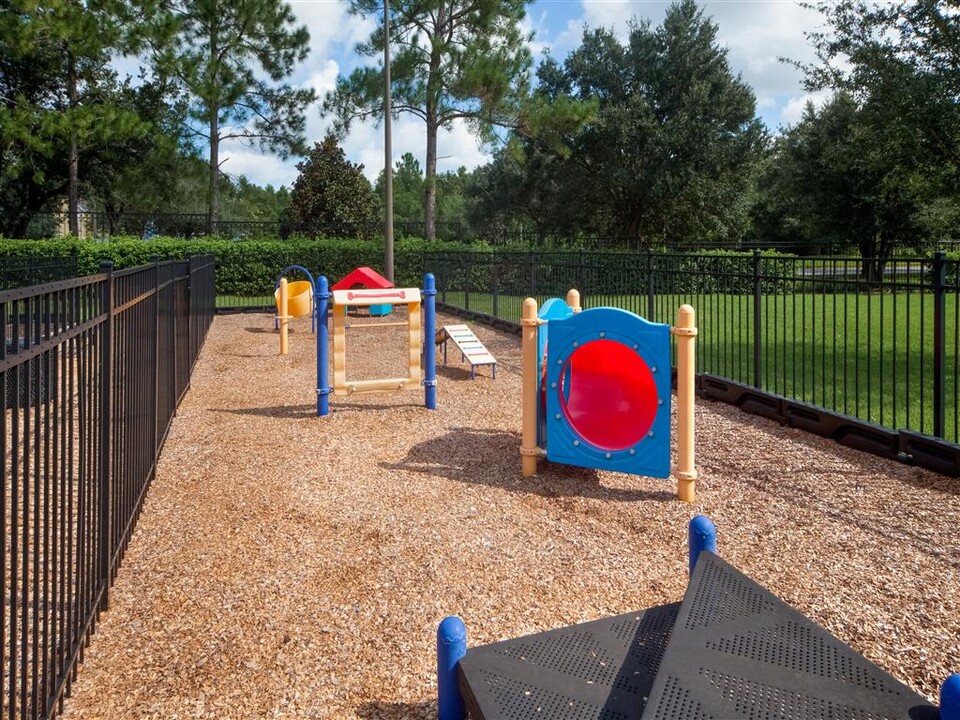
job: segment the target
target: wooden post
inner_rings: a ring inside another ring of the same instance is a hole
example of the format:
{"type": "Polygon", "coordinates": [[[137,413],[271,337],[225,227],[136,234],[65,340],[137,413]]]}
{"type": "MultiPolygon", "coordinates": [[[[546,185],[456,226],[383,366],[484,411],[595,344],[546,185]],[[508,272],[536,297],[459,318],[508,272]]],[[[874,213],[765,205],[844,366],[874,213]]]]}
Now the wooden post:
{"type": "Polygon", "coordinates": [[[538,324],[536,299],[528,298],[523,302],[521,323],[522,327],[522,436],[521,440],[522,476],[527,477],[534,475],[537,470],[537,459],[540,453],[537,442],[538,386],[537,368],[538,364],[537,349],[537,330],[538,324]]]}
{"type": "Polygon", "coordinates": [[[697,474],[695,464],[695,438],[694,415],[695,389],[695,338],[697,334],[694,308],[684,303],[678,310],[677,326],[670,331],[677,336],[677,396],[678,418],[678,465],[676,474],[678,486],[677,493],[679,499],[686,502],[694,502],[697,474]]]}
{"type": "Polygon", "coordinates": [[[289,325],[288,304],[289,299],[288,294],[288,284],[286,278],[281,278],[280,283],[280,311],[279,315],[280,327],[280,355],[288,355],[288,329],[289,325]]]}

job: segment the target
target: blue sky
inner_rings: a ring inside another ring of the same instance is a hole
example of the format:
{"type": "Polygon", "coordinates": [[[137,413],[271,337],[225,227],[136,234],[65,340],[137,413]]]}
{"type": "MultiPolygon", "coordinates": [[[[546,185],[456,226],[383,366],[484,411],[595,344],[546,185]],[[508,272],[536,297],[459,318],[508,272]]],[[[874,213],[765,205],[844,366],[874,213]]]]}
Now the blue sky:
{"type": "MultiPolygon", "coordinates": [[[[806,61],[813,57],[803,32],[819,27],[822,16],[789,0],[699,0],[704,11],[719,27],[719,42],[727,48],[730,65],[755,90],[758,114],[772,131],[797,121],[808,97],[803,90],[799,72],[778,60],[780,56],[806,61]]],[[[610,28],[624,38],[630,18],[649,18],[655,26],[661,23],[668,3],[657,0],[537,0],[528,6],[527,26],[534,34],[531,49],[536,59],[547,48],[560,60],[579,45],[584,26],[610,28]]],[[[368,37],[376,21],[349,16],[346,0],[288,0],[300,21],[306,24],[311,34],[311,51],[308,60],[297,67],[292,82],[313,88],[321,96],[333,87],[338,74],[346,74],[366,59],[358,57],[354,49],[357,42],[368,37]]],[[[228,145],[220,151],[227,159],[221,169],[234,176],[244,175],[257,184],[291,185],[297,175],[295,158],[287,161],[238,145],[228,145]]],[[[453,170],[462,165],[470,169],[486,162],[488,158],[463,125],[458,125],[438,138],[438,170],[453,170]]],[[[342,145],[350,161],[364,163],[367,176],[374,179],[383,167],[383,133],[371,123],[354,126],[342,145]]],[[[403,117],[394,123],[393,150],[395,160],[408,151],[423,161],[426,135],[422,121],[411,117],[403,117]]],[[[331,123],[315,106],[308,111],[308,141],[320,141],[331,123]]]]}

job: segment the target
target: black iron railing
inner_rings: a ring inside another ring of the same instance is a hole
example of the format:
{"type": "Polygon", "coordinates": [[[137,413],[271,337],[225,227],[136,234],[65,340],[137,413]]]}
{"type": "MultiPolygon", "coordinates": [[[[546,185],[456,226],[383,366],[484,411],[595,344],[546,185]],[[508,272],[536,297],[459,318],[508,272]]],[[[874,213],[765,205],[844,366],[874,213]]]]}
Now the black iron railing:
{"type": "Polygon", "coordinates": [[[0,501],[0,594],[4,598],[0,623],[0,661],[3,667],[0,715],[5,718],[50,718],[59,711],[100,611],[107,607],[109,589],[155,471],[156,459],[179,400],[189,385],[190,373],[213,316],[214,266],[212,257],[196,257],[187,262],[158,263],[114,272],[108,263],[96,275],[0,292],[0,318],[4,320],[5,342],[0,347],[0,460],[4,488],[0,501]]]}
{"type": "Polygon", "coordinates": [[[426,253],[425,269],[437,275],[439,300],[448,305],[518,323],[522,298],[533,295],[539,302],[578,287],[584,307],[611,306],[629,310],[654,321],[673,323],[678,305],[690,302],[698,312],[697,368],[705,377],[726,379],[747,387],[895,431],[906,430],[949,441],[955,447],[960,439],[960,391],[958,357],[960,339],[960,262],[945,259],[941,252],[931,257],[882,260],[855,258],[802,258],[756,253],[726,254],[546,252],[530,253],[426,253]]]}
{"type": "Polygon", "coordinates": [[[36,257],[4,258],[3,263],[0,267],[0,290],[23,287],[75,277],[77,273],[77,254],[73,254],[54,258],[36,257]]]}
{"type": "MultiPolygon", "coordinates": [[[[167,213],[80,211],[78,215],[78,235],[85,239],[109,238],[115,236],[133,236],[148,240],[158,236],[193,238],[210,235],[237,240],[252,239],[271,239],[295,237],[337,237],[346,238],[378,236],[382,231],[380,222],[362,224],[345,222],[309,223],[287,220],[222,219],[211,222],[206,213],[167,213]]],[[[27,225],[24,238],[37,239],[66,236],[70,234],[67,212],[35,213],[27,225]]],[[[436,224],[437,239],[467,242],[482,236],[461,220],[440,220],[436,224]]],[[[396,238],[422,237],[424,233],[423,221],[396,221],[394,227],[396,238]]]]}

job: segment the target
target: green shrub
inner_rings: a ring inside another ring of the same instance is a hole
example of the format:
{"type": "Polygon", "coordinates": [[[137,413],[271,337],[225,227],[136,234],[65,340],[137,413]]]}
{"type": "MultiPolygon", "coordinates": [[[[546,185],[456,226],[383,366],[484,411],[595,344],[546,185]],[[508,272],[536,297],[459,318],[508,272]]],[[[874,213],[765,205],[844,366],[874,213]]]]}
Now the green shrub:
{"type": "MultiPolygon", "coordinates": [[[[754,291],[753,258],[750,253],[716,250],[689,254],[675,253],[497,250],[479,252],[426,252],[423,265],[438,276],[438,287],[454,292],[490,292],[495,285],[498,292],[505,295],[540,295],[563,296],[570,287],[591,295],[634,295],[647,293],[650,275],[654,277],[654,290],[659,294],[712,293],[749,294],[754,291]]],[[[766,250],[760,258],[761,290],[765,293],[791,292],[793,264],[782,261],[793,256],[766,250]]]]}
{"type": "MultiPolygon", "coordinates": [[[[314,275],[325,274],[332,284],[357,266],[367,265],[382,272],[384,256],[382,241],[362,242],[352,239],[228,240],[210,237],[185,240],[159,236],[147,241],[134,237],[116,237],[108,241],[100,242],[71,239],[37,240],[0,240],[0,264],[15,258],[53,259],[76,254],[79,275],[98,273],[101,261],[112,260],[117,269],[149,263],[152,258],[183,260],[195,254],[213,254],[217,261],[217,293],[223,295],[256,296],[271,294],[278,275],[284,267],[295,264],[304,266],[314,275]]],[[[399,286],[421,286],[424,252],[463,247],[443,242],[428,243],[418,239],[403,239],[395,243],[395,280],[399,286]]]]}

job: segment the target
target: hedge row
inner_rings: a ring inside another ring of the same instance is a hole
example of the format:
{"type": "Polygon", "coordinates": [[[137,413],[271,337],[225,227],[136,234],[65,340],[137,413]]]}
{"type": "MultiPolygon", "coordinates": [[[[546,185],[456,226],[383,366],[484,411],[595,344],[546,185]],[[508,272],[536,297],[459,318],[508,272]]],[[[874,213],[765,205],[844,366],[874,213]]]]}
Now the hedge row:
{"type": "MultiPolygon", "coordinates": [[[[468,251],[458,244],[406,239],[397,241],[395,249],[395,279],[398,285],[420,286],[424,270],[435,273],[439,287],[448,291],[492,292],[494,288],[503,295],[561,295],[573,286],[588,294],[624,295],[645,294],[652,278],[655,293],[711,293],[750,294],[754,291],[753,258],[747,253],[718,250],[686,254],[674,253],[508,250],[472,245],[468,251]]],[[[32,241],[0,239],[0,268],[12,268],[28,259],[38,264],[74,255],[78,275],[96,273],[102,260],[111,259],[118,269],[147,263],[154,257],[182,260],[192,255],[210,253],[217,258],[217,294],[252,298],[271,294],[280,269],[296,263],[335,281],[359,265],[383,268],[383,243],[341,239],[308,239],[231,241],[212,237],[187,240],[159,237],[148,241],[130,237],[101,242],[67,239],[32,241]]],[[[799,276],[792,256],[765,250],[760,259],[761,291],[765,294],[815,290],[809,277],[799,276]]],[[[947,282],[951,288],[960,285],[960,252],[948,253],[947,282]]]]}
{"type": "MultiPolygon", "coordinates": [[[[496,251],[483,252],[427,252],[424,256],[425,267],[437,275],[438,286],[452,292],[496,292],[506,295],[526,295],[563,296],[570,287],[592,295],[627,295],[646,294],[651,282],[657,294],[710,293],[751,294],[754,289],[754,260],[750,254],[719,250],[689,254],[636,252],[630,253],[576,251],[547,252],[539,251],[496,251]]],[[[762,253],[760,262],[761,290],[764,294],[791,292],[793,264],[788,260],[794,256],[771,251],[762,253]]]]}
{"type": "MultiPolygon", "coordinates": [[[[354,240],[264,240],[234,241],[215,238],[205,238],[186,240],[160,237],[145,241],[139,238],[120,237],[104,242],[63,239],[37,241],[31,240],[0,240],[0,267],[27,258],[36,262],[51,261],[70,255],[76,255],[77,274],[82,275],[98,272],[102,260],[112,260],[117,269],[148,263],[154,258],[182,260],[197,254],[213,254],[217,259],[216,288],[219,295],[256,296],[272,294],[277,275],[284,267],[295,264],[302,265],[315,275],[324,274],[333,282],[358,266],[367,265],[380,270],[383,266],[383,248],[380,242],[367,243],[354,240]]],[[[406,239],[397,241],[395,249],[395,279],[398,285],[421,286],[424,252],[463,246],[406,239]]]]}

